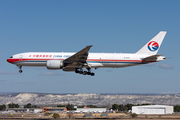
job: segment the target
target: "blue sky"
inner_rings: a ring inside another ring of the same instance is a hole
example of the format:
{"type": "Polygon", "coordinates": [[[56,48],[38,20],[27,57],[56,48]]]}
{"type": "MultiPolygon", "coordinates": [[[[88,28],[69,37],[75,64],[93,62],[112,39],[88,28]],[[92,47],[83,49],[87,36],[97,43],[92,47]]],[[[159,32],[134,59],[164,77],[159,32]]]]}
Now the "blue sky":
{"type": "Polygon", "coordinates": [[[0,3],[0,92],[28,92],[51,93],[180,93],[179,82],[179,69],[180,65],[179,61],[180,29],[180,0],[135,0],[81,0],[56,0],[52,1],[48,0],[34,0],[28,1],[20,0],[16,1],[12,0],[1,0],[0,3]],[[80,75],[73,72],[64,72],[61,70],[48,70],[45,68],[23,67],[23,73],[19,75],[17,66],[7,63],[6,61],[11,55],[23,52],[77,52],[88,45],[93,45],[89,52],[112,52],[133,53],[137,51],[160,31],[167,31],[166,36],[158,53],[170,58],[167,60],[153,64],[131,67],[115,69],[106,68],[102,69],[92,70],[97,74],[93,77],[80,75]]]}

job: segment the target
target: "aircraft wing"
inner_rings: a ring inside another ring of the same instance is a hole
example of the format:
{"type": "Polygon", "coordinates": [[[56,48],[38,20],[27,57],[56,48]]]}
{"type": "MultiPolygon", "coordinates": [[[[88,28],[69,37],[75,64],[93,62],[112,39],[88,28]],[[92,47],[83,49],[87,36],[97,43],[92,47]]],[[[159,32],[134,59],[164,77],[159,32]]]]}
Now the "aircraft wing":
{"type": "Polygon", "coordinates": [[[70,57],[64,60],[65,63],[75,64],[73,65],[80,63],[80,64],[83,63],[81,64],[86,63],[87,58],[88,56],[88,52],[93,45],[89,45],[91,46],[86,46],[85,48],[80,51],[76,53],[70,57]]]}

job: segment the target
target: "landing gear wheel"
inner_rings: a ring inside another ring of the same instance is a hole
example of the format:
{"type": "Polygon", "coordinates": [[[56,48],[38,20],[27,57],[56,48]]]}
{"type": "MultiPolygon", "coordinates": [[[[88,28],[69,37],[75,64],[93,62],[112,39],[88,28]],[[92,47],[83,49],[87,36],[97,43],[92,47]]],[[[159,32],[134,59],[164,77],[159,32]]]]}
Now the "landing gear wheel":
{"type": "Polygon", "coordinates": [[[86,75],[87,73],[87,71],[85,71],[84,70],[83,75],[86,75]]]}
{"type": "Polygon", "coordinates": [[[87,72],[87,75],[91,75],[91,72],[87,72]]]}
{"type": "Polygon", "coordinates": [[[94,76],[95,75],[92,71],[91,73],[91,68],[87,68],[87,70],[88,70],[86,74],[89,75],[94,76]]]}
{"type": "Polygon", "coordinates": [[[79,71],[79,74],[83,74],[83,71],[79,71]]]}
{"type": "Polygon", "coordinates": [[[91,68],[87,68],[88,71],[84,71],[82,68],[82,65],[79,66],[79,67],[75,69],[75,73],[77,73],[85,75],[89,75],[94,76],[96,74],[92,72],[91,73],[91,68]]]}
{"type": "Polygon", "coordinates": [[[79,73],[80,71],[76,69],[75,72],[75,73],[79,73]]]}
{"type": "Polygon", "coordinates": [[[22,73],[24,71],[20,70],[19,69],[19,73],[22,73]]]}
{"type": "Polygon", "coordinates": [[[96,74],[92,73],[91,72],[91,76],[94,76],[96,74]]]}

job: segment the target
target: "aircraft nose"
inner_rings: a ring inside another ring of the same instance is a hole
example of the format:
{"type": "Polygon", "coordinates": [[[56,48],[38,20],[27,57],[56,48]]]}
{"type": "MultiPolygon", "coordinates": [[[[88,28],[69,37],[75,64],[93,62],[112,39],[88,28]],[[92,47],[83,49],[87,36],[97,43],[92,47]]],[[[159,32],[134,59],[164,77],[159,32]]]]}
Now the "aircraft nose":
{"type": "Polygon", "coordinates": [[[9,59],[8,57],[7,62],[12,63],[13,63],[13,61],[10,57],[9,59]]]}
{"type": "Polygon", "coordinates": [[[10,59],[8,57],[7,62],[11,63],[10,62],[10,59]]]}
{"type": "Polygon", "coordinates": [[[12,57],[13,59],[13,56],[12,56],[6,60],[8,61],[6,62],[12,63],[13,61],[12,57]]]}

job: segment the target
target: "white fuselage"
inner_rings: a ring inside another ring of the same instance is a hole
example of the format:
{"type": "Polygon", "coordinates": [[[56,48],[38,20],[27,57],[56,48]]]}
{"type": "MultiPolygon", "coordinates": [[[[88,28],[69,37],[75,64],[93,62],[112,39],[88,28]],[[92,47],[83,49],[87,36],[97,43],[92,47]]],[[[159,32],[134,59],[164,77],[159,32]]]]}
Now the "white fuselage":
{"type": "MultiPolygon", "coordinates": [[[[152,62],[156,62],[158,61],[142,61],[143,58],[148,57],[148,55],[131,54],[119,53],[89,53],[87,60],[87,64],[92,68],[108,67],[112,68],[116,68],[132,66],[137,65],[144,64],[152,62]]],[[[75,54],[76,53],[64,52],[29,52],[25,53],[22,53],[14,55],[10,58],[7,61],[18,66],[46,66],[46,62],[49,60],[63,60],[75,54]]],[[[157,60],[160,61],[161,61],[161,59],[157,60]]]]}

